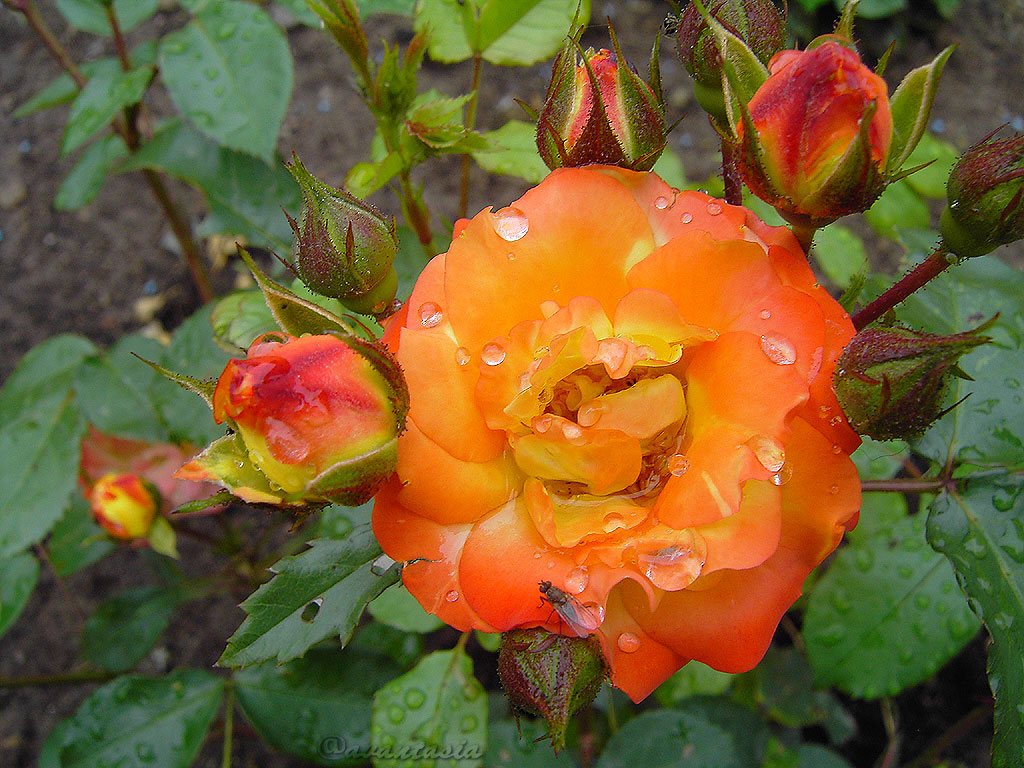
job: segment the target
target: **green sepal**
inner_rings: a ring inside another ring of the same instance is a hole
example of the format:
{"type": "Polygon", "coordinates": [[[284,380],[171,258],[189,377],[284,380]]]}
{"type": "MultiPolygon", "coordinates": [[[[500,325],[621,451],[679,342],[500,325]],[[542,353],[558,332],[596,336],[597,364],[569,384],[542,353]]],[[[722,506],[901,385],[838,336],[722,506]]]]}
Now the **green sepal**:
{"type": "Polygon", "coordinates": [[[356,70],[362,77],[367,87],[372,81],[372,76],[368,68],[369,54],[368,41],[360,21],[358,6],[350,0],[306,0],[309,6],[321,19],[326,28],[349,58],[356,70]]]}
{"type": "Polygon", "coordinates": [[[273,486],[263,473],[253,464],[243,441],[239,433],[232,433],[213,442],[207,448],[184,465],[178,472],[177,478],[202,482],[211,482],[224,486],[233,496],[250,503],[283,504],[286,496],[279,487],[273,486]]]}
{"type": "Polygon", "coordinates": [[[185,503],[173,510],[171,514],[184,514],[200,512],[218,506],[226,505],[237,501],[236,497],[228,491],[224,490],[216,493],[209,497],[185,503]]]}
{"type": "Polygon", "coordinates": [[[345,506],[358,506],[370,500],[393,473],[398,460],[397,437],[371,451],[333,465],[314,478],[299,495],[327,500],[333,503],[345,506]]]}
{"type": "Polygon", "coordinates": [[[293,335],[334,333],[340,336],[350,336],[354,333],[343,320],[323,307],[310,301],[303,299],[270,278],[256,265],[247,251],[239,245],[239,255],[252,272],[270,310],[279,326],[287,333],[293,335]]]}
{"type": "Polygon", "coordinates": [[[212,401],[216,386],[216,381],[198,379],[175,372],[163,366],[131,353],[141,361],[169,380],[200,397],[212,411],[213,407],[212,401]]]}
{"type": "Polygon", "coordinates": [[[176,535],[173,528],[166,518],[158,514],[154,519],[146,537],[151,548],[158,553],[176,559],[180,558],[176,546],[176,535]]]}
{"type": "Polygon", "coordinates": [[[849,41],[854,40],[854,33],[853,28],[856,9],[861,0],[847,0],[842,10],[840,18],[837,23],[833,33],[837,36],[842,37],[849,41]]]}
{"type": "Polygon", "coordinates": [[[893,133],[887,166],[887,173],[891,174],[898,170],[914,150],[926,129],[935,94],[944,65],[955,49],[956,45],[948,47],[938,54],[929,64],[916,68],[907,74],[890,98],[890,107],[892,118],[893,133]]]}

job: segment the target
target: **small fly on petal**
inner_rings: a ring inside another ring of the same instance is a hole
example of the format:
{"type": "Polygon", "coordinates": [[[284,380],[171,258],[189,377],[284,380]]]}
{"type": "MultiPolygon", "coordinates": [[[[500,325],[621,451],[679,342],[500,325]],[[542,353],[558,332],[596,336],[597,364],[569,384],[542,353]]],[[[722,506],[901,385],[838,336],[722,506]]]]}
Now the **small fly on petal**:
{"type": "Polygon", "coordinates": [[[583,638],[587,637],[598,629],[602,622],[602,618],[588,606],[582,604],[572,595],[556,587],[549,581],[541,581],[538,586],[542,596],[542,601],[548,602],[560,618],[572,631],[577,636],[583,638]]]}

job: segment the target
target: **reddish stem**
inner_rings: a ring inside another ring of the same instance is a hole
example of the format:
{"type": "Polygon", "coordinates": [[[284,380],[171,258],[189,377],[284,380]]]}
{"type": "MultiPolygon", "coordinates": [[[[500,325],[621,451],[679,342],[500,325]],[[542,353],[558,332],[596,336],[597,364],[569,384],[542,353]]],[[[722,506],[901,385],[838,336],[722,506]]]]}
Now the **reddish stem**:
{"type": "Polygon", "coordinates": [[[724,197],[727,202],[733,205],[742,205],[742,182],[739,172],[739,157],[738,148],[733,144],[723,139],[721,143],[722,161],[722,174],[724,185],[724,197]]]}
{"type": "Polygon", "coordinates": [[[948,251],[942,242],[930,256],[875,300],[859,311],[852,318],[856,330],[861,330],[881,316],[949,267],[951,263],[947,258],[948,251]]]}
{"type": "Polygon", "coordinates": [[[861,485],[863,492],[893,492],[916,493],[929,493],[941,491],[950,484],[950,480],[942,478],[926,480],[912,479],[897,479],[886,480],[862,480],[861,485]]]}

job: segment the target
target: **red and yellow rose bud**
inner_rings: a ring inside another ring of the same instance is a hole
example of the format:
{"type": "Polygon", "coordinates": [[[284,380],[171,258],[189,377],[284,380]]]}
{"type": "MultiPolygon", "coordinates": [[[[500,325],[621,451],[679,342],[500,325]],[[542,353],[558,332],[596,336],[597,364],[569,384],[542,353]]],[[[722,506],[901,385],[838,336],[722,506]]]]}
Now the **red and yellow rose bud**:
{"type": "MultiPolygon", "coordinates": [[[[714,32],[696,5],[691,2],[682,13],[676,35],[677,52],[683,64],[694,80],[694,94],[699,104],[721,125],[728,125],[726,110],[721,56],[714,32]]],[[[770,0],[721,0],[706,6],[708,15],[741,40],[765,67],[774,55],[781,50],[786,38],[786,13],[782,11],[770,0]]]]}
{"type": "Polygon", "coordinates": [[[212,403],[215,421],[229,423],[237,432],[219,440],[177,472],[179,478],[219,482],[245,501],[296,504],[327,502],[354,505],[367,501],[392,474],[397,460],[397,437],[404,428],[407,397],[399,369],[392,362],[388,352],[362,340],[328,335],[293,337],[283,334],[267,334],[253,342],[245,359],[229,361],[217,384],[212,403]]]}
{"type": "Polygon", "coordinates": [[[667,134],[664,105],[660,95],[660,75],[652,70],[650,86],[623,59],[613,33],[614,53],[603,49],[597,52],[587,51],[580,60],[578,43],[572,39],[564,46],[554,63],[552,79],[537,124],[537,144],[540,155],[549,168],[574,167],[600,163],[638,170],[650,170],[663,150],[667,134]]]}
{"type": "Polygon", "coordinates": [[[98,479],[89,491],[89,499],[94,517],[101,527],[116,539],[133,540],[146,537],[150,530],[160,505],[159,494],[153,485],[136,475],[109,473],[98,479]]]}
{"type": "Polygon", "coordinates": [[[852,339],[840,356],[834,377],[836,396],[851,426],[859,433],[878,440],[909,439],[918,436],[942,415],[951,378],[956,375],[963,376],[957,365],[960,358],[974,348],[991,340],[979,334],[987,325],[974,330],[950,336],[939,336],[901,327],[874,327],[863,330],[852,339]]]}
{"type": "Polygon", "coordinates": [[[1024,238],[1024,135],[1016,135],[1008,138],[996,139],[990,136],[968,149],[953,168],[947,182],[947,206],[941,215],[941,230],[945,245],[953,253],[963,258],[983,255],[1002,245],[1024,238]]]}
{"type": "Polygon", "coordinates": [[[801,226],[820,227],[844,215],[867,210],[878,197],[887,182],[887,164],[893,131],[887,87],[883,79],[863,65],[852,45],[838,36],[828,36],[815,40],[806,51],[788,50],[776,54],[769,63],[770,74],[743,110],[743,122],[737,125],[737,141],[740,146],[743,179],[755,194],[774,206],[788,220],[801,226]]]}
{"type": "Polygon", "coordinates": [[[545,718],[549,726],[552,743],[556,750],[564,747],[566,731],[570,717],[595,699],[605,676],[605,669],[599,646],[591,639],[565,636],[535,628],[514,630],[503,634],[498,665],[500,678],[512,704],[519,709],[545,718]]]}
{"type": "Polygon", "coordinates": [[[294,157],[294,163],[286,166],[298,182],[303,194],[303,204],[298,222],[288,217],[296,236],[295,253],[295,269],[302,280],[313,292],[340,300],[348,309],[364,314],[376,315],[387,314],[392,308],[397,287],[397,273],[393,265],[398,245],[394,223],[385,219],[373,206],[340,189],[331,187],[310,174],[298,159],[294,157]]]}

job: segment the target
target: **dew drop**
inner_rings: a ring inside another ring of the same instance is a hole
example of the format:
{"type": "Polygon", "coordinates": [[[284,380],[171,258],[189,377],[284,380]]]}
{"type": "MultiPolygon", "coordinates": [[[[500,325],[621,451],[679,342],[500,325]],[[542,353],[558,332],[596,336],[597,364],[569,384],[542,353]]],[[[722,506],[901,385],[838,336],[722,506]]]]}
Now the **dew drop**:
{"type": "Polygon", "coordinates": [[[478,726],[478,721],[476,717],[471,715],[465,716],[460,723],[460,727],[463,733],[472,733],[478,726]]]}
{"type": "Polygon", "coordinates": [[[791,365],[795,363],[796,359],[796,351],[792,343],[784,337],[774,334],[761,336],[761,348],[765,355],[774,363],[781,365],[791,365]]]}
{"type": "Polygon", "coordinates": [[[685,212],[680,216],[681,223],[686,224],[690,223],[693,219],[693,215],[689,212],[685,212]]]}
{"type": "Polygon", "coordinates": [[[449,590],[445,596],[445,600],[450,603],[453,603],[459,600],[459,595],[458,591],[454,590],[449,590]]]}
{"type": "Polygon", "coordinates": [[[774,473],[780,472],[785,464],[785,453],[781,445],[772,438],[766,435],[756,435],[746,441],[746,445],[750,448],[758,462],[768,471],[774,473]]]}
{"type": "Polygon", "coordinates": [[[415,689],[411,689],[406,692],[404,699],[406,706],[412,709],[417,709],[423,705],[426,699],[425,695],[421,690],[415,689]]]}
{"type": "Polygon", "coordinates": [[[609,514],[604,520],[602,527],[604,533],[610,533],[625,526],[625,521],[620,515],[614,514],[609,514]]]}
{"type": "Polygon", "coordinates": [[[617,647],[625,653],[632,653],[638,651],[640,644],[640,639],[636,634],[629,632],[624,632],[619,635],[617,639],[617,647]]]}
{"type": "Polygon", "coordinates": [[[494,366],[498,365],[504,361],[506,354],[504,347],[496,342],[489,342],[482,347],[481,354],[481,358],[486,365],[490,366],[494,366]]]}
{"type": "Polygon", "coordinates": [[[459,347],[455,352],[455,360],[457,365],[464,366],[470,362],[471,356],[469,350],[464,347],[459,347]]]}
{"type": "Polygon", "coordinates": [[[660,196],[655,199],[654,203],[654,207],[659,210],[663,210],[669,207],[670,202],[668,198],[663,196],[660,196]]]}
{"type": "Polygon", "coordinates": [[[403,709],[397,706],[391,706],[388,710],[388,717],[391,722],[396,724],[400,723],[404,720],[405,714],[403,709]]]}
{"type": "Polygon", "coordinates": [[[856,567],[863,572],[870,571],[874,564],[874,555],[870,550],[860,549],[855,552],[854,561],[856,567]]]}
{"type": "Polygon", "coordinates": [[[708,214],[713,216],[722,213],[722,207],[719,203],[715,202],[711,202],[707,204],[707,210],[708,214]]]}
{"type": "Polygon", "coordinates": [[[788,463],[784,463],[777,473],[771,478],[774,485],[779,486],[785,485],[792,478],[793,474],[792,466],[788,463]]]}
{"type": "Polygon", "coordinates": [[[421,325],[426,328],[433,328],[441,323],[443,316],[442,311],[439,305],[433,302],[424,302],[419,309],[419,316],[421,325]]]}
{"type": "Polygon", "coordinates": [[[514,253],[510,251],[507,255],[507,260],[510,262],[514,261],[516,257],[514,253]]]}
{"type": "Polygon", "coordinates": [[[764,309],[760,311],[759,316],[761,319],[766,320],[771,318],[771,313],[769,309],[764,309]]]}
{"type": "Polygon", "coordinates": [[[521,239],[527,234],[529,227],[529,220],[522,211],[514,207],[507,207],[493,213],[493,225],[496,232],[504,241],[513,242],[521,239]]]}
{"type": "Polygon", "coordinates": [[[704,566],[705,558],[696,553],[692,545],[673,545],[638,555],[637,561],[647,577],[655,587],[669,591],[675,591],[686,588],[700,575],[704,566]]]}
{"type": "Polygon", "coordinates": [[[589,572],[587,566],[577,566],[571,570],[565,578],[564,589],[573,594],[580,594],[585,590],[589,582],[589,572]]]}
{"type": "Polygon", "coordinates": [[[839,490],[839,486],[836,484],[832,484],[829,489],[829,494],[834,495],[838,494],[839,490]]]}
{"type": "Polygon", "coordinates": [[[370,569],[373,574],[377,575],[381,575],[393,566],[397,562],[393,559],[384,553],[372,562],[370,569]]]}
{"type": "Polygon", "coordinates": [[[667,465],[669,472],[674,476],[681,476],[689,469],[690,463],[689,459],[684,454],[675,454],[669,458],[667,465]]]}
{"type": "Polygon", "coordinates": [[[832,453],[836,455],[840,454],[842,451],[841,446],[837,445],[839,444],[834,444],[831,449],[832,453]]]}
{"type": "Polygon", "coordinates": [[[836,416],[831,418],[829,422],[830,426],[838,426],[842,424],[843,420],[841,416],[836,416]]]}

